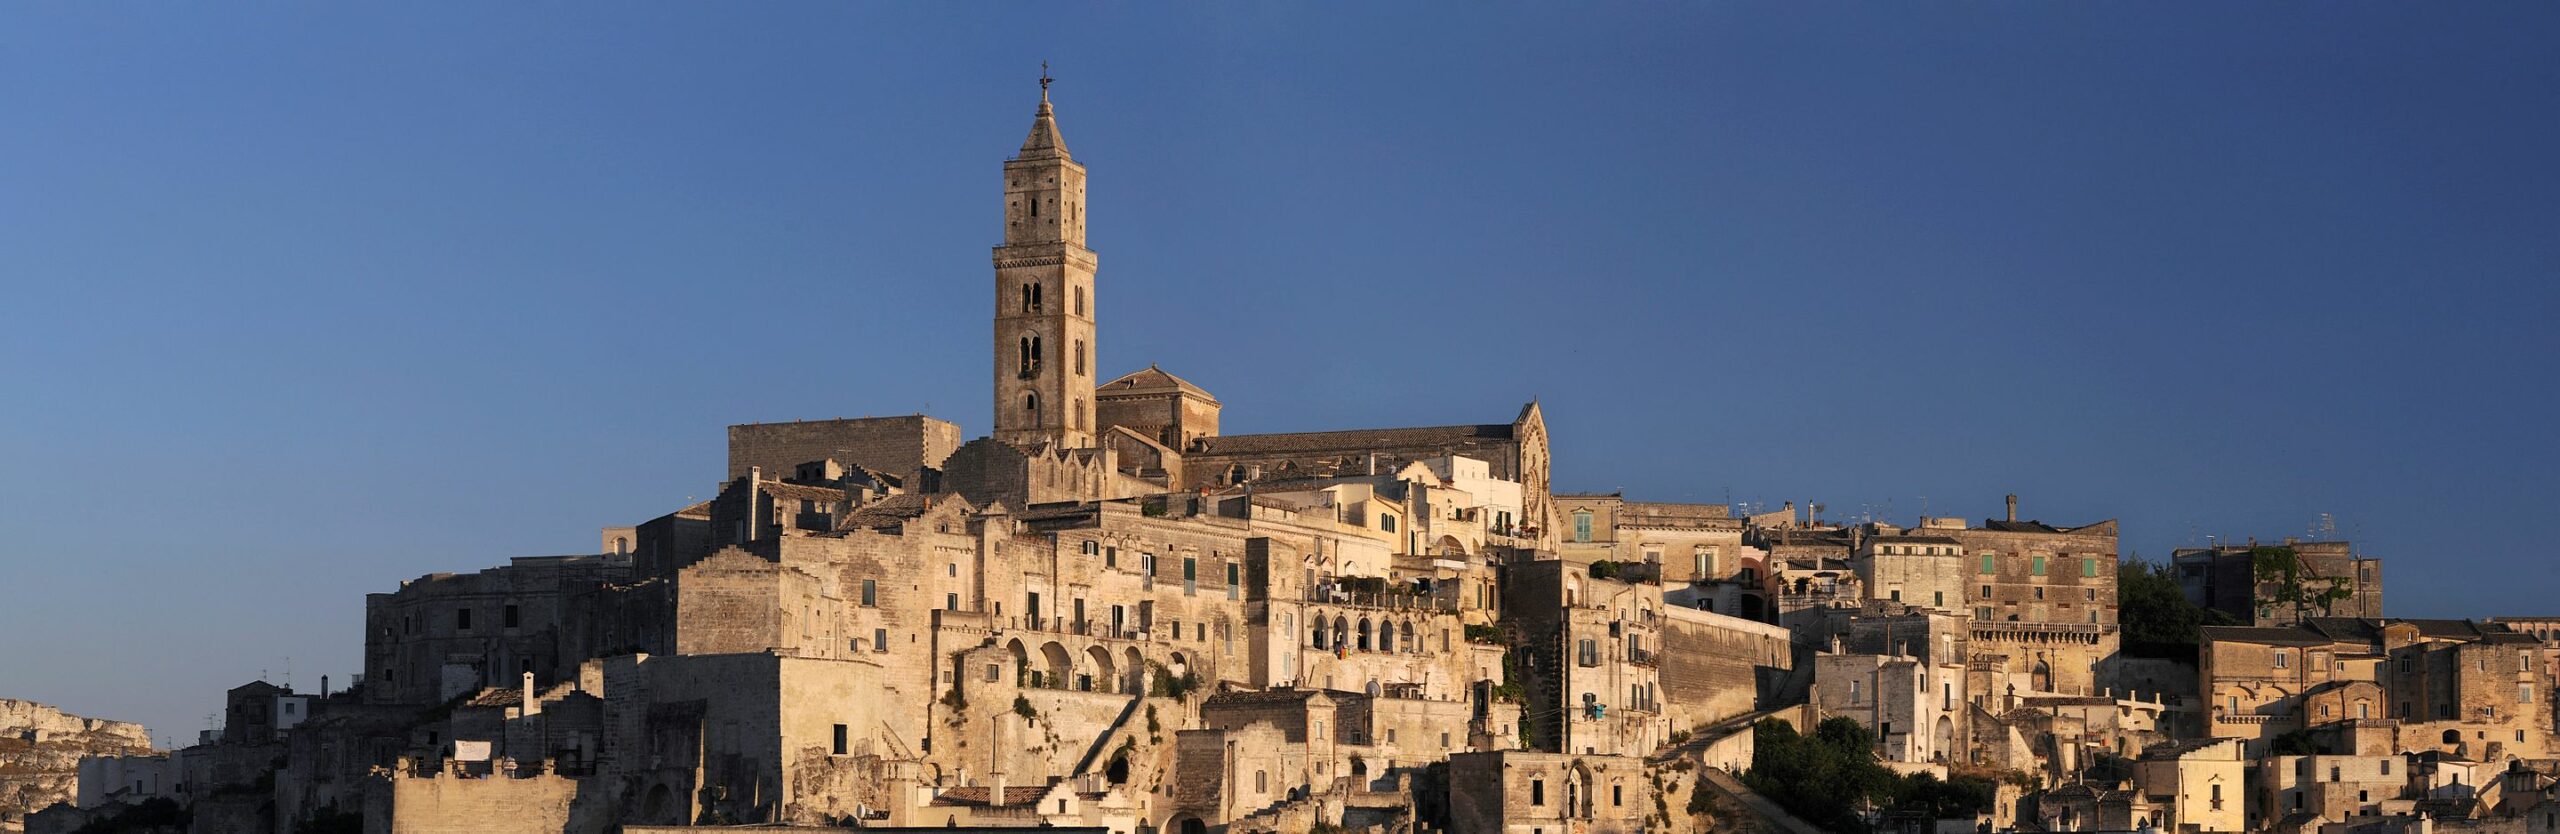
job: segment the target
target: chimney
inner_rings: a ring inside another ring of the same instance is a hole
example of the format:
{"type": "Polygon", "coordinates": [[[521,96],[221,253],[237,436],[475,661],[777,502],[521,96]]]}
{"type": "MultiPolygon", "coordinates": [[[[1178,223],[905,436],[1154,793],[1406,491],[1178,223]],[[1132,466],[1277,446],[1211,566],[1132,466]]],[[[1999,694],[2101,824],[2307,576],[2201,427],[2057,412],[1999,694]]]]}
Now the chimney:
{"type": "Polygon", "coordinates": [[[1003,750],[1003,727],[1005,716],[1000,714],[991,717],[990,772],[987,779],[989,792],[988,807],[991,809],[1000,808],[1004,801],[1006,783],[1002,760],[1003,750]]]}
{"type": "Polygon", "coordinates": [[[530,716],[538,713],[534,692],[534,673],[527,671],[521,674],[521,701],[520,716],[530,716]]]}
{"type": "Polygon", "coordinates": [[[2006,496],[2006,520],[2011,522],[2017,521],[2017,512],[2018,498],[2016,494],[2010,494],[2006,496]]]}
{"type": "Polygon", "coordinates": [[[325,675],[321,677],[319,696],[325,699],[329,694],[329,677],[325,675]]]}

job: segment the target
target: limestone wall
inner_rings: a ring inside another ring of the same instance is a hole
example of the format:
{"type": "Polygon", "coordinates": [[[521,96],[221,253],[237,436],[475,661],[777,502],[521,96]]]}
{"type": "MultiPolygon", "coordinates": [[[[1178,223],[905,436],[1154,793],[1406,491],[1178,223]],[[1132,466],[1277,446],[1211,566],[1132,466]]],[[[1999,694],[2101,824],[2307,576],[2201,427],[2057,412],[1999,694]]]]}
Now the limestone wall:
{"type": "MultiPolygon", "coordinates": [[[[382,831],[395,834],[582,834],[606,831],[611,821],[598,813],[572,813],[581,788],[578,780],[552,775],[522,778],[464,778],[445,776],[393,779],[390,784],[390,819],[382,831]]],[[[374,821],[368,820],[368,829],[374,829],[374,821]]]]}
{"type": "Polygon", "coordinates": [[[797,464],[832,458],[846,464],[855,464],[912,481],[920,468],[940,468],[948,456],[962,444],[958,425],[922,415],[903,416],[735,425],[729,427],[729,459],[727,479],[739,478],[758,466],[768,473],[790,473],[797,464]]]}
{"type": "Polygon", "coordinates": [[[1672,728],[1687,729],[1721,721],[1757,710],[1763,670],[1784,670],[1792,667],[1790,635],[1784,628],[1728,616],[1676,607],[1665,607],[1661,636],[1663,648],[1660,670],[1661,703],[1672,728]]]}

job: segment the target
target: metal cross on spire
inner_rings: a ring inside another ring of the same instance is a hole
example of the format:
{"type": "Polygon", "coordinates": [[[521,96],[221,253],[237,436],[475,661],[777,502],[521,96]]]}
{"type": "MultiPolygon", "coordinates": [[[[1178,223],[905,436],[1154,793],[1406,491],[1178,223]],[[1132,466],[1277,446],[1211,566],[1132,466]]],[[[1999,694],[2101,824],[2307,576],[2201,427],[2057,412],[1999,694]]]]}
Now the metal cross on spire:
{"type": "Polygon", "coordinates": [[[1049,62],[1044,60],[1042,63],[1042,74],[1039,81],[1042,90],[1045,97],[1047,91],[1050,84],[1053,80],[1049,72],[1049,62]]]}

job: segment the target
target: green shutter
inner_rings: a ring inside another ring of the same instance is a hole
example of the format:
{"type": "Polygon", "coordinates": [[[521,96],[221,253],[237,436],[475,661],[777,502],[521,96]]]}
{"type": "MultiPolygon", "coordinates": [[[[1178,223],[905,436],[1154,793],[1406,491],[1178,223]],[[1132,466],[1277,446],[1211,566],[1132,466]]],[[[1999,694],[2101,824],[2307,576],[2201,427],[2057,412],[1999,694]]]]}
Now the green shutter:
{"type": "Polygon", "coordinates": [[[2032,558],[2032,574],[2038,576],[2043,576],[2047,574],[2047,561],[2045,556],[2038,555],[2032,558]]]}
{"type": "Polygon", "coordinates": [[[2082,560],[2084,577],[2093,577],[2098,576],[2096,560],[2093,558],[2085,558],[2082,560]]]}
{"type": "Polygon", "coordinates": [[[1985,554],[1980,557],[1980,573],[1987,575],[1996,573],[1995,555],[1985,554]]]}

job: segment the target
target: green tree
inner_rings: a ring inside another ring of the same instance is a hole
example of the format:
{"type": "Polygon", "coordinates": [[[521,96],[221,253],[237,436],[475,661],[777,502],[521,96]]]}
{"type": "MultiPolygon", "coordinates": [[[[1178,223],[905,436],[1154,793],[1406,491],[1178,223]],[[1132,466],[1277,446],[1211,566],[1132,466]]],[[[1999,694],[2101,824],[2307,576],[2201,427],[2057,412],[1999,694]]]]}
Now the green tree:
{"type": "Polygon", "coordinates": [[[2256,546],[2251,548],[2254,577],[2261,592],[2257,602],[2261,609],[2276,608],[2292,610],[2297,618],[2309,615],[2315,607],[2323,617],[2333,613],[2335,604],[2353,597],[2352,578],[2323,576],[2302,560],[2295,548],[2284,546],[2256,546]]]}
{"type": "Polygon", "coordinates": [[[2192,655],[2201,640],[2200,626],[2238,624],[2228,614],[2194,605],[2185,596],[2168,564],[2128,562],[2118,575],[2119,617],[2125,648],[2134,653],[2154,656],[2169,655],[2192,655]]]}

